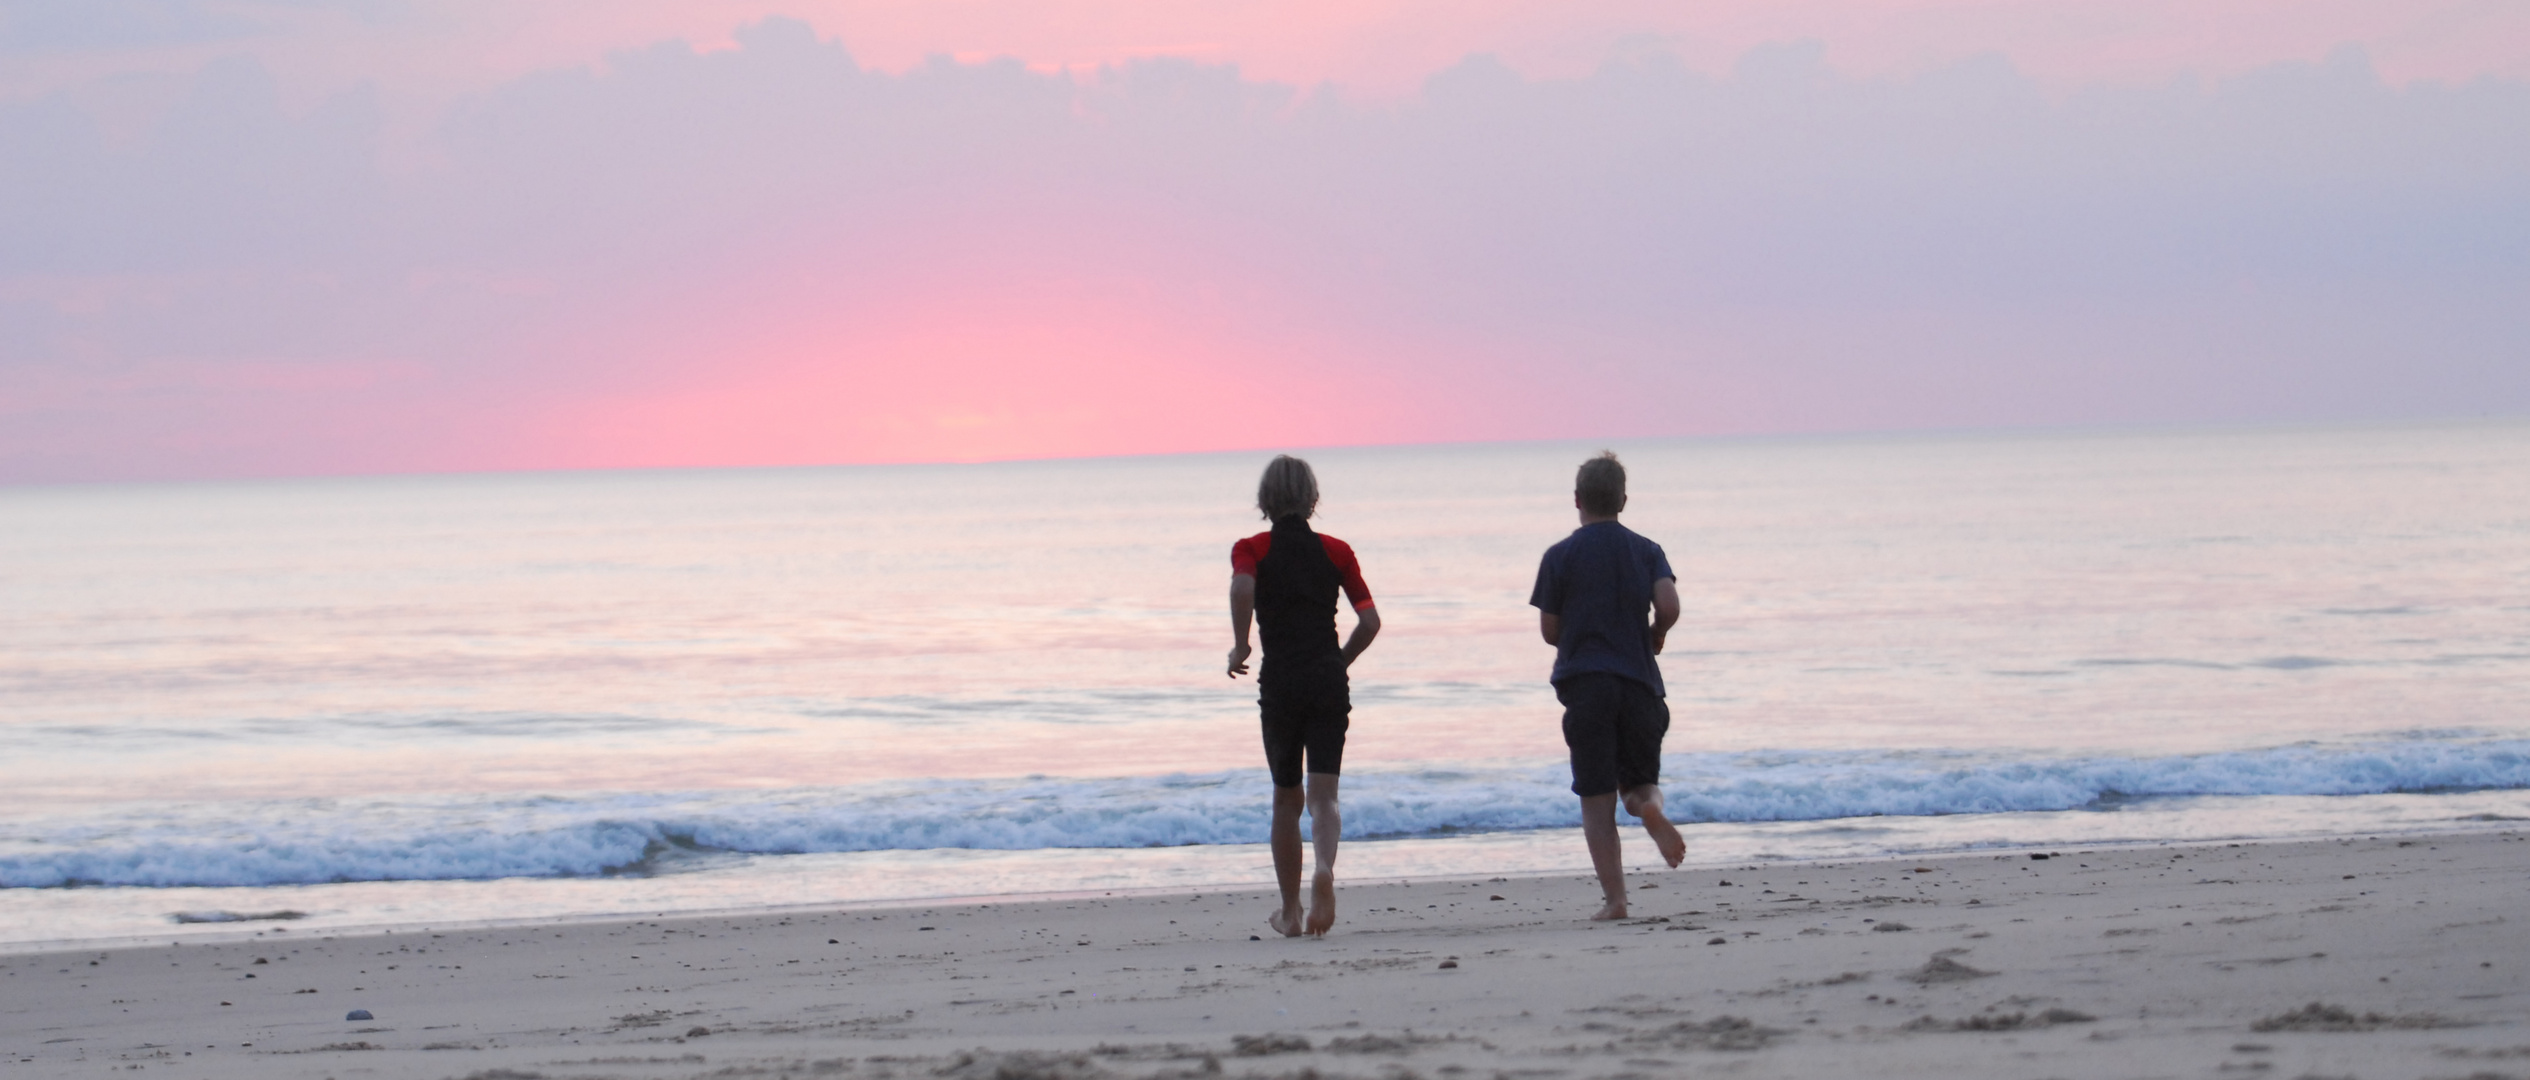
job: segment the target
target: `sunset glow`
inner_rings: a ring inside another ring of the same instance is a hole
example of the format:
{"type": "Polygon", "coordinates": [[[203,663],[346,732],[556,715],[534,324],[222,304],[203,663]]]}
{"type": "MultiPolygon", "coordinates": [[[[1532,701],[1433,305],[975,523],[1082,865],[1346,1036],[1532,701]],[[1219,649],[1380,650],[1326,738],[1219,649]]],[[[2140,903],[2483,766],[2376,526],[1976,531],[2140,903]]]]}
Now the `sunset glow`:
{"type": "Polygon", "coordinates": [[[335,5],[171,0],[6,16],[0,40],[0,481],[506,469],[970,460],[1419,441],[2488,415],[2530,410],[2530,375],[2514,362],[2530,292],[2530,14],[2485,5],[1831,2],[1706,4],[889,2],[335,5]]]}

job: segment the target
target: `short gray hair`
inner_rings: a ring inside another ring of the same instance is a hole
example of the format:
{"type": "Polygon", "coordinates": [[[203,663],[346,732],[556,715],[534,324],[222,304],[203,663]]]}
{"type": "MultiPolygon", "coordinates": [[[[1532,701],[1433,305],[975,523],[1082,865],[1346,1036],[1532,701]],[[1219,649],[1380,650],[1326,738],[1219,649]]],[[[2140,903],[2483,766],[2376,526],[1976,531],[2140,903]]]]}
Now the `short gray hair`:
{"type": "Polygon", "coordinates": [[[1306,461],[1287,455],[1278,455],[1267,465],[1259,482],[1256,504],[1263,516],[1270,520],[1290,516],[1311,517],[1320,497],[1313,470],[1306,461]]]}

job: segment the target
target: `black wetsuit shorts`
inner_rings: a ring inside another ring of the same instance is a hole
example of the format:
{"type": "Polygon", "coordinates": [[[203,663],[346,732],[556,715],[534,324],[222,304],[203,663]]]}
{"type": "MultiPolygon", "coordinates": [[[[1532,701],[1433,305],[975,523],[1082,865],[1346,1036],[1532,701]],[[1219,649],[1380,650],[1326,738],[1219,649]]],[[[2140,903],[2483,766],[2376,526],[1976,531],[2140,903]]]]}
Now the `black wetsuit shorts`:
{"type": "Polygon", "coordinates": [[[1263,686],[1260,696],[1263,741],[1274,784],[1280,788],[1301,785],[1304,773],[1340,774],[1350,712],[1349,685],[1340,653],[1321,660],[1319,666],[1332,668],[1332,672],[1313,670],[1263,686]]]}

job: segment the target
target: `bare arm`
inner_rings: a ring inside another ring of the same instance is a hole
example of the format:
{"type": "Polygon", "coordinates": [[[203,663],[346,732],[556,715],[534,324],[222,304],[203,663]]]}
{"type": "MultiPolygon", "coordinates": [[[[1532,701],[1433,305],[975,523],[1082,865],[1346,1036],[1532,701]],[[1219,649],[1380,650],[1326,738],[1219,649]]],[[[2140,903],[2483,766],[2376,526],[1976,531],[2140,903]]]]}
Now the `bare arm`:
{"type": "Polygon", "coordinates": [[[1248,672],[1247,658],[1251,655],[1250,630],[1253,619],[1255,592],[1255,582],[1252,575],[1234,574],[1231,579],[1229,603],[1235,643],[1229,653],[1227,674],[1232,678],[1248,672]]]}
{"type": "Polygon", "coordinates": [[[1540,627],[1545,643],[1551,646],[1559,646],[1562,627],[1560,616],[1554,612],[1540,611],[1540,627]]]}
{"type": "Polygon", "coordinates": [[[1355,607],[1357,622],[1342,649],[1344,660],[1347,667],[1363,652],[1368,648],[1380,630],[1381,622],[1377,608],[1373,606],[1355,607]]]}
{"type": "Polygon", "coordinates": [[[1665,634],[1680,620],[1681,606],[1674,579],[1662,578],[1653,583],[1653,602],[1652,651],[1656,654],[1660,653],[1665,645],[1665,634]]]}

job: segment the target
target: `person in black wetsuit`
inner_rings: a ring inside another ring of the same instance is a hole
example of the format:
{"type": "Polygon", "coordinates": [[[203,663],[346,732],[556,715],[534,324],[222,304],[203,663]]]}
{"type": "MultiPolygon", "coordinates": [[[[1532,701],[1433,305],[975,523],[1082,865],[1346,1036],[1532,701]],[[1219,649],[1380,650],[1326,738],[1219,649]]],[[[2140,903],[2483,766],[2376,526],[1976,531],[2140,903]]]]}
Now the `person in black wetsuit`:
{"type": "Polygon", "coordinates": [[[1285,455],[1270,461],[1260,481],[1256,506],[1273,528],[1233,545],[1230,602],[1234,639],[1226,667],[1231,678],[1248,672],[1251,620],[1257,626],[1265,653],[1257,676],[1264,746],[1275,789],[1270,840],[1283,902],[1268,924],[1284,936],[1323,935],[1335,921],[1334,866],[1341,826],[1337,792],[1350,708],[1348,668],[1379,632],[1380,620],[1351,548],[1339,539],[1314,532],[1308,524],[1319,500],[1314,472],[1305,461],[1285,455]],[[1311,820],[1315,866],[1309,903],[1304,910],[1300,894],[1300,817],[1305,806],[1311,820]],[[1339,590],[1352,605],[1358,621],[1339,648],[1334,603],[1339,590]]]}

